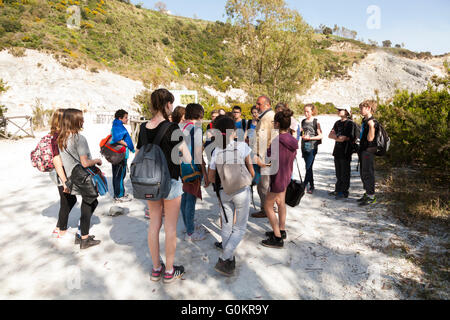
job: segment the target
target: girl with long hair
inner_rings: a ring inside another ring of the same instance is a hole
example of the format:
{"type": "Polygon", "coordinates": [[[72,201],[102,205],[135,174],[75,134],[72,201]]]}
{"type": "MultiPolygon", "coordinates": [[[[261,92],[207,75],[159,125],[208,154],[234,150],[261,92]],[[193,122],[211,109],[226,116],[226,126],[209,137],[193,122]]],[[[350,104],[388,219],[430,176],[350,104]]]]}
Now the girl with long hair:
{"type": "MultiPolygon", "coordinates": [[[[57,140],[61,158],[66,174],[70,177],[75,166],[80,163],[85,168],[91,167],[97,165],[102,165],[101,159],[92,159],[88,144],[86,138],[79,133],[83,129],[84,120],[82,111],[75,109],[66,109],[63,114],[61,130],[57,140]]],[[[85,249],[99,244],[101,240],[94,240],[94,236],[89,236],[90,223],[92,215],[98,204],[97,199],[86,198],[82,196],[81,213],[80,223],[81,231],[81,239],[75,239],[75,244],[80,243],[80,249],[85,249]]],[[[71,196],[79,195],[75,190],[71,190],[71,196]]]]}

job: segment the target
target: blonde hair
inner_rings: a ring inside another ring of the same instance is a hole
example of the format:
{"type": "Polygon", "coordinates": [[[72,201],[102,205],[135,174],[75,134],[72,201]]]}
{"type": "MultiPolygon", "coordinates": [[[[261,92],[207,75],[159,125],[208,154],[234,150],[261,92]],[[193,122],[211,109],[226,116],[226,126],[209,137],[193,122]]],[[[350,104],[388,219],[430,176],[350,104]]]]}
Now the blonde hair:
{"type": "Polygon", "coordinates": [[[311,108],[312,114],[313,116],[317,116],[318,112],[316,106],[313,104],[306,104],[304,107],[305,110],[307,107],[311,108]]]}
{"type": "Polygon", "coordinates": [[[50,134],[53,135],[60,132],[61,130],[62,116],[63,118],[64,109],[60,109],[62,108],[55,110],[52,116],[51,121],[51,127],[50,134]]]}
{"type": "Polygon", "coordinates": [[[361,108],[367,107],[370,108],[372,113],[375,113],[377,109],[378,105],[377,101],[373,100],[365,100],[358,106],[361,108]]]}
{"type": "Polygon", "coordinates": [[[57,140],[59,149],[63,150],[67,148],[67,144],[68,138],[72,135],[78,134],[81,130],[84,122],[83,115],[82,111],[77,109],[65,109],[63,115],[61,125],[61,130],[57,140]]]}

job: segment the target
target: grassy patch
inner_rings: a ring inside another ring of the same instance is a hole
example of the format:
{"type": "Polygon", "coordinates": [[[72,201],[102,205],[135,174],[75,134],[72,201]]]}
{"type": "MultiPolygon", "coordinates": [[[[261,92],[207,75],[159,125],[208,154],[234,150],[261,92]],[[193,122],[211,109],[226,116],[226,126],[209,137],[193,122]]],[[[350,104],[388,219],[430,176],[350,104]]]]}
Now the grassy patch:
{"type": "Polygon", "coordinates": [[[408,297],[417,297],[421,299],[449,299],[450,276],[449,259],[450,242],[448,238],[448,232],[450,225],[450,194],[448,186],[450,185],[450,173],[432,169],[413,167],[394,168],[385,163],[382,158],[378,158],[377,165],[385,175],[385,179],[381,183],[383,187],[383,193],[391,214],[409,228],[423,235],[417,239],[402,239],[417,249],[405,257],[421,269],[420,281],[412,277],[400,275],[399,287],[408,297]],[[425,240],[426,236],[433,237],[434,241],[425,240]],[[417,241],[423,245],[417,245],[417,241]]]}

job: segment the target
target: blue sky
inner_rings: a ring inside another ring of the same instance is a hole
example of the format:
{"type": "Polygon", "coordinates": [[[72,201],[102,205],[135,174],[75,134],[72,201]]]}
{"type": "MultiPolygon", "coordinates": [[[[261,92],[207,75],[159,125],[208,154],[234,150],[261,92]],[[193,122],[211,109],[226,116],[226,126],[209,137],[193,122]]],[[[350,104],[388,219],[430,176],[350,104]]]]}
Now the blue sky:
{"type": "MultiPolygon", "coordinates": [[[[359,32],[357,38],[362,38],[366,41],[370,39],[377,41],[380,45],[383,40],[391,40],[394,45],[404,43],[406,48],[415,51],[429,51],[436,55],[450,52],[450,0],[442,0],[361,0],[286,0],[290,8],[295,9],[301,13],[307,23],[314,27],[324,24],[332,27],[336,24],[359,32]],[[379,8],[380,20],[374,20],[374,11],[367,13],[367,8],[373,5],[379,8]],[[379,28],[374,29],[367,26],[368,21],[379,21],[379,28]]],[[[189,17],[195,16],[201,19],[213,21],[226,21],[225,10],[226,0],[163,0],[171,14],[189,17]]],[[[154,9],[155,4],[159,0],[132,0],[133,3],[142,3],[145,8],[154,9]]]]}

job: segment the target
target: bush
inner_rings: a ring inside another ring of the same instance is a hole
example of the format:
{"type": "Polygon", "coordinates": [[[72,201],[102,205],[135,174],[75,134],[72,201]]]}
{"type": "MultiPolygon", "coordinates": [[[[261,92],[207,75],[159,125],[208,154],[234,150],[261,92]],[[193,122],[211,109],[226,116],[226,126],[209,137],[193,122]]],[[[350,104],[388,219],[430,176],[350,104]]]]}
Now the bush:
{"type": "Polygon", "coordinates": [[[394,164],[412,164],[429,166],[448,170],[450,166],[450,94],[447,87],[439,90],[429,84],[428,89],[419,94],[414,94],[407,91],[398,91],[391,104],[379,106],[376,116],[385,127],[391,139],[391,147],[387,156],[388,160],[394,164]]]}
{"type": "Polygon", "coordinates": [[[14,19],[10,19],[9,17],[2,17],[0,20],[0,26],[7,32],[16,32],[21,31],[22,26],[20,22],[19,21],[14,19]]]}

